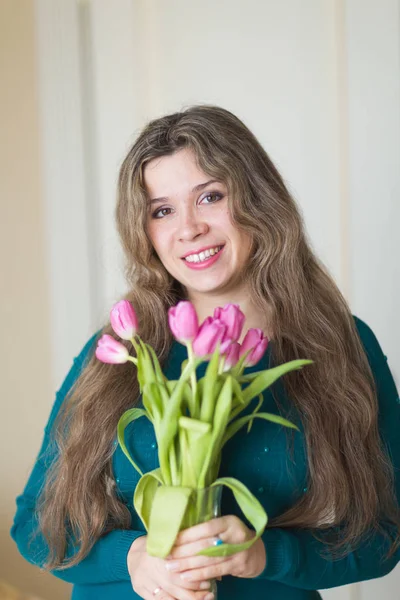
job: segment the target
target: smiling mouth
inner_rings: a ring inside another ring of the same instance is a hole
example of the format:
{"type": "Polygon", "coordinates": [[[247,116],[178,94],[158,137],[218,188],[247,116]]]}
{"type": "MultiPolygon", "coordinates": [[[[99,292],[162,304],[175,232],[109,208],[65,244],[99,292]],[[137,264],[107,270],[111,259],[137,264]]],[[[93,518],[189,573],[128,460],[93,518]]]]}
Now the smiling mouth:
{"type": "Polygon", "coordinates": [[[193,253],[183,258],[184,261],[191,263],[199,263],[204,262],[208,260],[220,252],[224,246],[223,245],[217,246],[213,248],[208,249],[197,254],[193,253]]]}

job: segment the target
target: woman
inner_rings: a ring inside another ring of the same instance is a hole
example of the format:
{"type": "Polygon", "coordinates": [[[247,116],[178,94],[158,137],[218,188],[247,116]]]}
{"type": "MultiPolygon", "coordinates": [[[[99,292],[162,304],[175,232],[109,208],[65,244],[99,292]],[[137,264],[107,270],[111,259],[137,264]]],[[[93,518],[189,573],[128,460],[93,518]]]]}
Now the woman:
{"type": "MultiPolygon", "coordinates": [[[[221,577],[217,597],[286,600],[309,600],[321,597],[316,590],[382,576],[399,562],[399,479],[392,469],[400,466],[398,393],[381,348],[369,326],[353,316],[338,289],[310,249],[298,210],[274,165],[250,131],[229,111],[209,106],[197,106],[149,123],[129,152],[120,170],[117,224],[127,259],[126,275],[131,291],[126,295],[139,315],[141,336],[155,348],[169,379],[179,376],[184,348],[173,341],[167,326],[167,309],[183,298],[192,301],[201,320],[227,302],[239,304],[246,317],[244,330],[258,326],[271,340],[267,354],[253,370],[299,358],[314,359],[314,366],[290,373],[264,394],[264,409],[283,413],[301,428],[294,437],[276,425],[255,422],[250,434],[235,435],[222,457],[220,474],[236,476],[258,497],[271,518],[263,537],[247,551],[225,559],[194,556],[217,537],[232,543],[253,537],[231,498],[223,498],[223,517],[181,532],[167,561],[147,556],[145,529],[133,509],[132,496],[139,477],[114,442],[118,417],[138,399],[138,384],[128,363],[117,367],[101,363],[94,358],[95,340],[103,333],[113,333],[109,323],[86,344],[59,391],[46,431],[43,446],[24,493],[20,496],[12,534],[22,554],[32,562],[50,568],[55,575],[74,584],[74,600],[130,599],[197,600],[208,598],[209,579],[221,577]]],[[[131,450],[147,471],[156,468],[158,459],[152,424],[143,420],[126,434],[131,450]]]]}

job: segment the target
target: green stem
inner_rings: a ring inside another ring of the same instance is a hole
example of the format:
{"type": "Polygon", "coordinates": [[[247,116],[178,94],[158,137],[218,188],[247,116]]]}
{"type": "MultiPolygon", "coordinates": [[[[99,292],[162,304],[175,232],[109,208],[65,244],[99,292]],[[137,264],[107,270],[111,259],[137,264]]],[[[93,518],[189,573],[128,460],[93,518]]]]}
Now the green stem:
{"type": "Polygon", "coordinates": [[[218,370],[218,374],[220,375],[224,372],[224,368],[226,357],[224,356],[222,356],[220,362],[218,370]]]}
{"type": "MultiPolygon", "coordinates": [[[[197,401],[197,381],[196,372],[194,369],[191,375],[191,384],[193,400],[192,405],[191,416],[194,418],[199,418],[199,413],[197,401]]],[[[194,359],[194,354],[192,344],[191,342],[188,342],[187,345],[189,364],[193,363],[194,359]]]]}
{"type": "MultiPolygon", "coordinates": [[[[130,340],[136,352],[137,355],[138,353],[138,349],[139,345],[137,341],[136,341],[134,337],[132,338],[130,339],[132,340],[130,340]]],[[[139,341],[140,339],[138,335],[139,341]]]]}
{"type": "Polygon", "coordinates": [[[171,481],[172,485],[179,485],[179,480],[178,482],[179,476],[178,471],[177,460],[176,451],[174,443],[172,443],[170,449],[170,465],[171,481]]]}

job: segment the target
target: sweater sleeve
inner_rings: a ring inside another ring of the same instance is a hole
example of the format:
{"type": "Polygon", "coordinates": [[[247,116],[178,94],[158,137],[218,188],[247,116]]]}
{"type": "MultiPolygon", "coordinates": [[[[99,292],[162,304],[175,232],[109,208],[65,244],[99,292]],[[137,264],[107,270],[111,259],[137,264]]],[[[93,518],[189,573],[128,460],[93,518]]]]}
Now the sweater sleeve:
{"type": "MultiPolygon", "coordinates": [[[[327,550],[327,545],[316,539],[311,530],[272,528],[266,530],[263,535],[263,540],[266,547],[267,559],[266,567],[258,578],[277,581],[290,586],[311,590],[324,589],[380,577],[389,573],[400,560],[399,550],[389,559],[385,558],[392,542],[383,533],[375,532],[365,536],[364,541],[343,558],[328,560],[320,554],[327,550]]],[[[400,503],[400,412],[399,395],[385,356],[374,334],[366,324],[355,317],[356,324],[370,363],[376,384],[379,404],[379,427],[384,445],[393,464],[395,477],[395,489],[398,503],[400,503]]],[[[382,523],[393,540],[399,534],[394,525],[382,523]]],[[[339,532],[337,527],[324,531],[318,530],[319,537],[339,532]]]]}
{"type": "MultiPolygon", "coordinates": [[[[48,548],[44,538],[41,534],[37,533],[38,523],[35,510],[36,502],[45,481],[47,468],[55,457],[55,452],[50,435],[53,424],[64,399],[77,380],[91,354],[94,350],[97,334],[90,339],[74,362],[69,372],[56,396],[49,420],[45,429],[43,442],[31,474],[23,492],[17,499],[17,509],[11,531],[11,535],[23,557],[33,564],[42,567],[46,560],[48,548]]],[[[127,555],[130,547],[134,540],[146,533],[142,531],[128,530],[114,530],[100,538],[94,545],[89,553],[78,565],[64,569],[51,571],[55,576],[68,582],[76,584],[95,584],[126,580],[130,580],[127,565],[127,555]]],[[[74,548],[68,548],[68,557],[74,552],[74,548]]]]}

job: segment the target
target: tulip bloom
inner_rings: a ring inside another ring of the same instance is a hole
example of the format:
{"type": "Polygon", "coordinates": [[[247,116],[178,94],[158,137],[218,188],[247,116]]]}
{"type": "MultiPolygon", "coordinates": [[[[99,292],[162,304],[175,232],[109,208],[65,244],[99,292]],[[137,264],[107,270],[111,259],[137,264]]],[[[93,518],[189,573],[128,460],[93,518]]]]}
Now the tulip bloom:
{"type": "Polygon", "coordinates": [[[98,341],[95,353],[96,357],[102,362],[110,364],[119,364],[126,363],[129,359],[129,353],[126,347],[121,343],[116,340],[111,336],[105,333],[98,341]]]}
{"type": "Polygon", "coordinates": [[[233,341],[237,342],[240,337],[243,327],[245,319],[245,316],[241,310],[240,311],[239,305],[233,304],[226,304],[223,308],[219,307],[215,309],[214,314],[214,319],[218,319],[222,321],[227,327],[227,331],[226,336],[233,341]]]}
{"type": "Polygon", "coordinates": [[[227,351],[226,351],[224,367],[223,370],[225,371],[229,370],[235,366],[239,360],[241,347],[238,342],[233,342],[229,347],[227,351]]]}
{"type": "Polygon", "coordinates": [[[180,342],[185,345],[189,342],[192,342],[196,337],[199,331],[198,317],[195,309],[192,303],[188,301],[181,301],[175,306],[169,309],[168,314],[169,326],[175,338],[180,342]]]}
{"type": "Polygon", "coordinates": [[[111,325],[114,331],[121,339],[130,340],[136,335],[138,327],[138,322],[136,314],[130,302],[126,300],[123,300],[114,305],[111,311],[110,316],[111,325]]]}
{"type": "Polygon", "coordinates": [[[249,329],[242,343],[240,353],[240,357],[244,356],[245,354],[249,352],[245,360],[245,366],[251,366],[257,364],[264,354],[267,348],[269,340],[264,335],[261,329],[249,329]]]}
{"type": "Polygon", "coordinates": [[[201,357],[212,354],[215,350],[219,342],[221,342],[221,348],[220,346],[221,353],[225,352],[232,340],[226,339],[227,326],[222,321],[208,317],[202,324],[196,337],[193,343],[193,350],[195,355],[201,357]]]}

